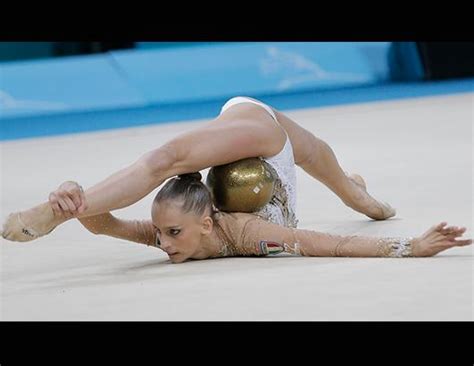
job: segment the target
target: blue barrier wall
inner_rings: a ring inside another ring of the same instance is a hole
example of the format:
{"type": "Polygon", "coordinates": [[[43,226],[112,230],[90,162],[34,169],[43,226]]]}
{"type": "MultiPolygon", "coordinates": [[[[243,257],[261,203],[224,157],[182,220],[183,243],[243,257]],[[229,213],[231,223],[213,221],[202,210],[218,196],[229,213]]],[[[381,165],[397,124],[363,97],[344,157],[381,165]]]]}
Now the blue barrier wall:
{"type": "Polygon", "coordinates": [[[151,49],[164,48],[187,47],[198,47],[206,45],[221,44],[225,42],[135,42],[134,47],[138,49],[151,49]]]}
{"type": "Polygon", "coordinates": [[[140,91],[149,103],[174,103],[186,101],[206,100],[243,94],[249,94],[254,96],[286,93],[304,90],[325,89],[366,85],[387,81],[390,76],[377,74],[357,46],[351,43],[244,43],[201,46],[198,51],[194,48],[186,48],[166,50],[132,51],[120,51],[111,53],[115,60],[133,86],[140,91]]]}
{"type": "Polygon", "coordinates": [[[257,43],[226,43],[200,44],[192,47],[148,48],[89,56],[69,57],[46,60],[0,63],[0,139],[3,140],[149,124],[161,122],[214,117],[227,98],[238,95],[249,95],[263,100],[279,109],[298,108],[385,99],[454,92],[472,91],[473,80],[454,83],[396,84],[391,79],[390,56],[393,46],[388,42],[290,43],[261,42],[257,43]]]}
{"type": "Polygon", "coordinates": [[[59,114],[121,107],[145,103],[140,94],[131,86],[115,66],[109,55],[71,57],[43,60],[17,62],[0,64],[0,106],[1,118],[19,118],[32,115],[59,114]]]}

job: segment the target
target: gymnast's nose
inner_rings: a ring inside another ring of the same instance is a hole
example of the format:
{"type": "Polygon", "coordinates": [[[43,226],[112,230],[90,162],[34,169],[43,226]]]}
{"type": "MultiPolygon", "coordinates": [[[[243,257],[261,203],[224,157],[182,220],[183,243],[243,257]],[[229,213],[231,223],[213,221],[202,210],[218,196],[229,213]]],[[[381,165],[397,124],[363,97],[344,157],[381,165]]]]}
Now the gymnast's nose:
{"type": "Polygon", "coordinates": [[[164,251],[168,253],[172,252],[172,247],[171,243],[167,240],[163,241],[161,241],[160,246],[164,251]]]}

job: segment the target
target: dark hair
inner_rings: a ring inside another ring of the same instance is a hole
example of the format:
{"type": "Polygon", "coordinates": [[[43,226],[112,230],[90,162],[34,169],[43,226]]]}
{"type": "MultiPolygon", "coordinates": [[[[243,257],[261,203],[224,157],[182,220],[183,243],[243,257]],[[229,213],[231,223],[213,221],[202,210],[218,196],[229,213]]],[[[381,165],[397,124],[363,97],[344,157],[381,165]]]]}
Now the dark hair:
{"type": "Polygon", "coordinates": [[[198,171],[193,173],[183,174],[169,180],[155,196],[154,203],[158,203],[165,200],[175,200],[177,199],[182,200],[183,204],[182,208],[184,212],[192,212],[198,215],[202,215],[209,208],[212,217],[217,211],[214,206],[211,193],[205,184],[201,181],[202,176],[198,171]]]}

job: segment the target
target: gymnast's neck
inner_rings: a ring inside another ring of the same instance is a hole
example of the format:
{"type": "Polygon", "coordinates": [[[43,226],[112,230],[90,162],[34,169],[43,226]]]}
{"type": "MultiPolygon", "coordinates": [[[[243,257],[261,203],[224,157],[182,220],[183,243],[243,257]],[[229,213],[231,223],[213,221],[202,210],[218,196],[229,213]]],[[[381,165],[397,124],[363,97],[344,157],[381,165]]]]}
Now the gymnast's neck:
{"type": "Polygon", "coordinates": [[[229,251],[229,246],[233,247],[237,244],[240,231],[239,229],[241,225],[239,225],[240,221],[248,216],[253,217],[252,215],[241,213],[234,213],[218,212],[213,219],[213,227],[212,232],[208,235],[202,235],[199,248],[192,257],[192,259],[202,259],[222,257],[231,254],[229,251]]]}

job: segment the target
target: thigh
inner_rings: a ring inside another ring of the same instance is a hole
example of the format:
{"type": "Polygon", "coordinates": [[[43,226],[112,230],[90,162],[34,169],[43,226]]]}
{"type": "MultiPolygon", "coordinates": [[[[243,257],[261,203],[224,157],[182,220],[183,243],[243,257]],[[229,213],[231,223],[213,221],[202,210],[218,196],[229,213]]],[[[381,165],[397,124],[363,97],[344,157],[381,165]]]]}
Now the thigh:
{"type": "MultiPolygon", "coordinates": [[[[299,125],[287,116],[270,106],[268,106],[272,109],[276,116],[278,121],[278,127],[285,131],[291,141],[295,163],[300,166],[311,160],[317,152],[323,142],[323,141],[310,132],[299,125]]],[[[238,110],[238,106],[249,106],[250,111],[254,113],[261,113],[260,119],[266,117],[270,122],[275,124],[275,122],[271,116],[262,108],[253,104],[243,103],[230,108],[227,113],[239,113],[244,116],[245,110],[238,110]]]]}
{"type": "Polygon", "coordinates": [[[260,110],[255,113],[236,113],[237,105],[233,112],[217,118],[201,127],[178,136],[165,145],[173,150],[176,156],[172,171],[173,175],[202,170],[214,166],[225,164],[246,158],[259,156],[266,157],[272,156],[280,152],[284,145],[286,136],[280,127],[271,120],[267,120],[264,116],[259,115],[260,110]]]}

